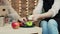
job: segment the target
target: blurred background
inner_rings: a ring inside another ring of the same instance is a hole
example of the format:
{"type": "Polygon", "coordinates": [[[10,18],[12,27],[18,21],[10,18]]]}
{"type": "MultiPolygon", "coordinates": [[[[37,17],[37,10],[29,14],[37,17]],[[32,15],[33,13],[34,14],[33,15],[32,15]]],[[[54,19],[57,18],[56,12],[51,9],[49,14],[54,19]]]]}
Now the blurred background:
{"type": "MultiPolygon", "coordinates": [[[[37,5],[38,0],[8,0],[11,4],[12,6],[17,12],[21,17],[25,17],[32,14],[33,10],[34,10],[36,5],[37,5]]],[[[39,26],[39,23],[36,23],[40,21],[38,21],[34,24],[37,26],[39,26]]]]}
{"type": "Polygon", "coordinates": [[[37,4],[38,1],[36,0],[8,0],[11,4],[12,6],[17,12],[21,17],[26,17],[24,16],[31,15],[33,11],[33,10],[37,4]]]}

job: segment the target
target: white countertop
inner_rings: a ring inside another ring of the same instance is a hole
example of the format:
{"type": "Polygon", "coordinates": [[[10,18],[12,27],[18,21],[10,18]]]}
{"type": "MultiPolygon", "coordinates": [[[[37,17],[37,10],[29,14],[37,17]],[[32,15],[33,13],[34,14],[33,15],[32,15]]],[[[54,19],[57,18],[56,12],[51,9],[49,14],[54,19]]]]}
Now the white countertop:
{"type": "Polygon", "coordinates": [[[35,33],[42,34],[42,28],[38,27],[26,28],[21,28],[21,27],[18,29],[14,29],[10,26],[12,25],[5,25],[7,26],[0,27],[0,34],[28,34],[35,33]]]}

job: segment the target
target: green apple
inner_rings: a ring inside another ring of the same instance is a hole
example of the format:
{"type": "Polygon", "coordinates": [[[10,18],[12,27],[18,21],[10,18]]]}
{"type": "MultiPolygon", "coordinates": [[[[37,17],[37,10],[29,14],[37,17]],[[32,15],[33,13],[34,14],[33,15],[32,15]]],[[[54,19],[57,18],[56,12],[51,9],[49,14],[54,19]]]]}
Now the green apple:
{"type": "Polygon", "coordinates": [[[26,22],[27,27],[28,26],[32,26],[33,25],[32,21],[27,21],[29,22],[26,22]]]}

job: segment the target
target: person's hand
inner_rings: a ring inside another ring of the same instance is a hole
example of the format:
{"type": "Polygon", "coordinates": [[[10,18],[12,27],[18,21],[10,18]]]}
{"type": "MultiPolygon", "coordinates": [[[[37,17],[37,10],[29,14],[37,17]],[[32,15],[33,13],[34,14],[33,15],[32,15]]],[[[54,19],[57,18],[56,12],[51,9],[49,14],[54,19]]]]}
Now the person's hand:
{"type": "Polygon", "coordinates": [[[40,14],[33,14],[35,15],[30,15],[28,18],[29,20],[36,21],[40,18],[40,14]]]}
{"type": "Polygon", "coordinates": [[[27,22],[27,18],[25,17],[24,17],[19,20],[19,21],[23,22],[27,22]]]}
{"type": "Polygon", "coordinates": [[[27,17],[24,17],[22,18],[24,22],[27,22],[27,20],[28,22],[27,17]]]}

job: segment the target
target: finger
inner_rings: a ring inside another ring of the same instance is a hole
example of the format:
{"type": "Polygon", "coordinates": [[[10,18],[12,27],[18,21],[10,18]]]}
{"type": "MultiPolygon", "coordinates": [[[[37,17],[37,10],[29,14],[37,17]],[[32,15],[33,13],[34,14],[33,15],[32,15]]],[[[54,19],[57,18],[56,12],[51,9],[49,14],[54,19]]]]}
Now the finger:
{"type": "Polygon", "coordinates": [[[27,20],[26,16],[25,18],[24,16],[23,21],[25,21],[26,23],[27,20]]]}

